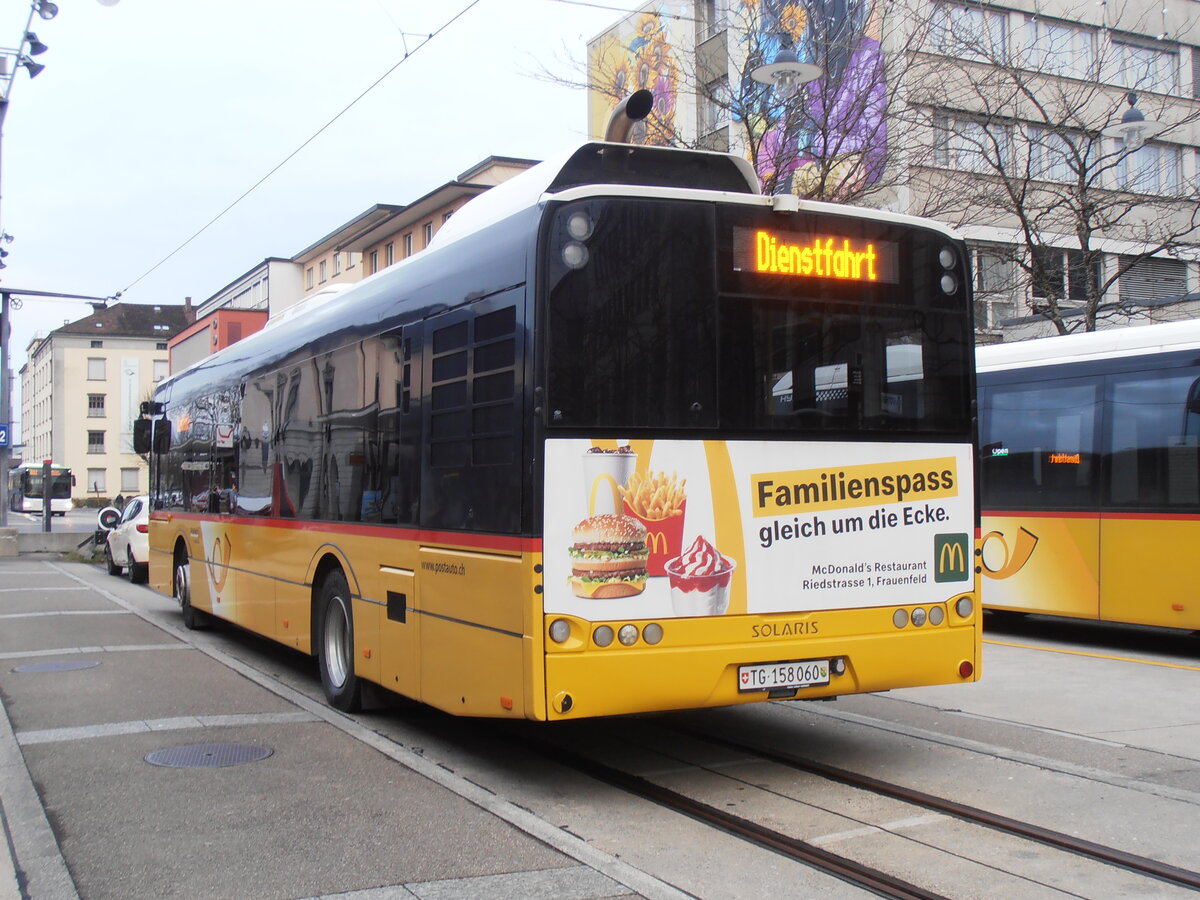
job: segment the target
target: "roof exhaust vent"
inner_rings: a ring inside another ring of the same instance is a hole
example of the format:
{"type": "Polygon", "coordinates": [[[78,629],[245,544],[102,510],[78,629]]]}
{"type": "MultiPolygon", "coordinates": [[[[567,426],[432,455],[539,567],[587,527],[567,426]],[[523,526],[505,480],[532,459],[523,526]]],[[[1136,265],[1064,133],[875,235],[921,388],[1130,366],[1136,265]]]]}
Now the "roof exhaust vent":
{"type": "Polygon", "coordinates": [[[645,119],[653,108],[653,94],[649,90],[641,89],[623,99],[613,110],[603,138],[605,142],[628,143],[635,122],[645,119]]]}

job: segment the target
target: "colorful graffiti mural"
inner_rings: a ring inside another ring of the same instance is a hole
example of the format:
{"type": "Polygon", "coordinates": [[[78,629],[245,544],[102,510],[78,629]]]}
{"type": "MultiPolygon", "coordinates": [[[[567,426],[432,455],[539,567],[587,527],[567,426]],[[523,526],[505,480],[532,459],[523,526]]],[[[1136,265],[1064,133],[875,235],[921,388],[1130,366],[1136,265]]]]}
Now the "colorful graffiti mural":
{"type": "Polygon", "coordinates": [[[733,20],[742,19],[741,39],[746,50],[747,64],[743,69],[744,115],[734,117],[759,148],[754,161],[761,180],[772,191],[832,195],[852,193],[881,179],[886,161],[887,133],[887,91],[878,17],[872,0],[813,0],[803,5],[782,0],[743,0],[733,20]],[[787,34],[800,59],[821,66],[822,77],[804,86],[795,98],[781,98],[773,91],[756,88],[748,73],[761,62],[773,60],[787,34]]]}
{"type": "Polygon", "coordinates": [[[687,40],[676,32],[691,21],[690,4],[664,2],[653,5],[619,23],[589,46],[589,75],[592,85],[589,101],[589,133],[598,138],[604,134],[609,115],[620,99],[637,90],[648,89],[654,93],[654,108],[647,120],[635,126],[633,137],[634,143],[673,144],[678,131],[679,96],[684,70],[680,55],[681,41],[687,40]]]}
{"type": "MultiPolygon", "coordinates": [[[[766,190],[837,199],[855,194],[882,179],[886,161],[888,96],[876,0],[731,0],[724,21],[728,28],[729,92],[723,99],[733,125],[730,146],[753,161],[766,190]],[[750,77],[754,67],[774,59],[786,39],[801,60],[819,65],[824,75],[785,98],[750,77]]],[[[633,132],[638,143],[693,143],[697,124],[689,120],[684,96],[692,97],[698,89],[684,83],[695,80],[695,30],[701,3],[661,1],[620,22],[589,45],[590,132],[595,138],[603,135],[609,115],[619,99],[643,87],[655,92],[655,113],[633,132]]]]}

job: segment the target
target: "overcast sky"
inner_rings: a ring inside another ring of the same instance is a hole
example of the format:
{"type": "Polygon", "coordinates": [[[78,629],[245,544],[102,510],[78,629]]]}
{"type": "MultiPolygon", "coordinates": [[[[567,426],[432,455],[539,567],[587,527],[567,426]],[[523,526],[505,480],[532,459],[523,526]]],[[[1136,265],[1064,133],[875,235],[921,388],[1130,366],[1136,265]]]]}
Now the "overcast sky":
{"type": "MultiPolygon", "coordinates": [[[[36,60],[47,67],[35,80],[18,70],[4,127],[0,181],[0,228],[14,236],[0,281],[6,287],[106,296],[122,291],[125,303],[199,303],[268,256],[291,257],[375,203],[406,204],[491,155],[542,159],[586,139],[586,93],[532,78],[542,64],[570,78],[571,59],[584,60],[586,42],[638,4],[637,0],[596,0],[596,4],[547,0],[384,0],[121,0],[111,7],[92,0],[57,0],[60,14],[48,22],[35,15],[31,28],[49,49],[36,60]],[[283,160],[406,55],[413,54],[348,112],[202,235],[148,275],[150,270],[283,160]],[[465,9],[461,17],[422,47],[424,40],[465,9]]],[[[30,339],[89,313],[90,306],[28,299],[14,315],[10,348],[14,373],[23,364],[30,339]]],[[[17,44],[30,9],[26,0],[0,2],[0,47],[17,44]]],[[[18,384],[14,393],[13,420],[20,416],[18,384]]]]}

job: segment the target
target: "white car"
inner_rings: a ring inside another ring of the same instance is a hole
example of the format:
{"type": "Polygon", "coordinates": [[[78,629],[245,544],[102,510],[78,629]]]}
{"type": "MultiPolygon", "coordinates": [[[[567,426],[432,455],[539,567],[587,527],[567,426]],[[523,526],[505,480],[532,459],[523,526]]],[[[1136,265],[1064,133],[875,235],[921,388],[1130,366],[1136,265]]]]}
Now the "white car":
{"type": "Polygon", "coordinates": [[[105,553],[107,572],[112,575],[121,575],[123,571],[132,583],[142,583],[147,580],[148,572],[149,544],[148,540],[149,500],[148,495],[140,495],[130,499],[121,512],[110,506],[100,511],[98,521],[101,528],[107,530],[105,553]]]}

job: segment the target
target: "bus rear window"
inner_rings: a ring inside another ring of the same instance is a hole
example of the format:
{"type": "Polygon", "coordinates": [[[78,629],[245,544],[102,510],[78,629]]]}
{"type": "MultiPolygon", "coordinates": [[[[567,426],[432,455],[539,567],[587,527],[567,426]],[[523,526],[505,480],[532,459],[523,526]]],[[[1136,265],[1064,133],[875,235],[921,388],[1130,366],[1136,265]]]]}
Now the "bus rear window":
{"type": "Polygon", "coordinates": [[[759,208],[720,208],[694,201],[610,200],[564,205],[551,223],[546,255],[548,269],[547,396],[551,426],[601,428],[707,428],[749,433],[775,432],[852,433],[867,431],[961,436],[969,432],[971,389],[971,328],[963,260],[948,269],[943,261],[949,241],[931,232],[847,216],[793,216],[784,231],[775,213],[759,208]],[[813,247],[834,248],[808,273],[752,271],[745,263],[762,233],[781,246],[813,247]],[[953,297],[940,288],[948,270],[965,286],[953,297]],[[838,274],[836,248],[845,258],[863,265],[838,274]]]}

